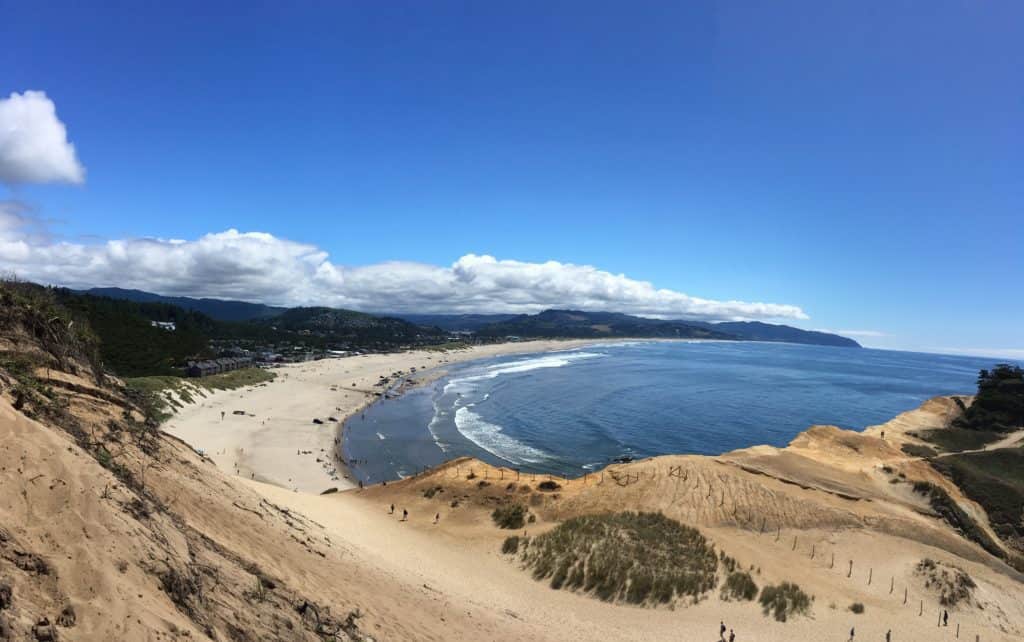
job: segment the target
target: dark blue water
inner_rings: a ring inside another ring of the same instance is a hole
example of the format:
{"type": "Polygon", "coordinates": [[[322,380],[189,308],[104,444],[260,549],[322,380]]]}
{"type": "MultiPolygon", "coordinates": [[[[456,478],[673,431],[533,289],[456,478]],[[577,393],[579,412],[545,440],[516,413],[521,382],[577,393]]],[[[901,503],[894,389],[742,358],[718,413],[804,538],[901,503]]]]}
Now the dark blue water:
{"type": "Polygon", "coordinates": [[[759,444],[782,446],[813,423],[857,429],[880,423],[937,395],[973,393],[978,369],[991,367],[994,360],[917,353],[766,343],[697,342],[607,344],[570,351],[486,360],[460,366],[436,384],[375,405],[349,423],[344,447],[348,457],[367,461],[354,469],[365,482],[392,479],[464,454],[497,464],[542,472],[577,475],[623,456],[640,457],[672,453],[715,454],[759,444]]]}

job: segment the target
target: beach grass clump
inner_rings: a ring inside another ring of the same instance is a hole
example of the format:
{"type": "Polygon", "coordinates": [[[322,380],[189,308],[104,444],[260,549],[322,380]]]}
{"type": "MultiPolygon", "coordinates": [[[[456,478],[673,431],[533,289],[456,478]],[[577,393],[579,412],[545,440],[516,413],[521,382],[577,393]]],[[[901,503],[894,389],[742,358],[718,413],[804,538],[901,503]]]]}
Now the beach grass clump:
{"type": "Polygon", "coordinates": [[[929,558],[924,558],[915,566],[915,574],[924,579],[926,588],[938,593],[940,604],[945,607],[953,607],[962,602],[970,603],[976,584],[968,574],[958,567],[933,560],[929,558]]]}
{"type": "Polygon", "coordinates": [[[523,553],[523,561],[536,580],[548,580],[552,588],[580,591],[608,602],[625,602],[640,605],[666,604],[684,598],[698,600],[716,585],[718,559],[713,547],[699,531],[657,513],[622,512],[577,517],[567,520],[554,529],[530,540],[523,553]]]}
{"type": "Polygon", "coordinates": [[[538,489],[542,491],[547,491],[549,492],[558,490],[562,487],[558,483],[551,480],[545,480],[538,484],[538,489]]]}
{"type": "Polygon", "coordinates": [[[723,585],[721,591],[721,599],[728,601],[752,601],[758,596],[758,588],[749,572],[742,571],[737,571],[729,572],[723,585]]]}
{"type": "Polygon", "coordinates": [[[444,488],[439,485],[435,485],[428,488],[423,491],[423,497],[429,499],[433,498],[436,494],[444,492],[444,488]]]}
{"type": "Polygon", "coordinates": [[[524,527],[527,511],[526,507],[521,504],[515,503],[508,503],[497,506],[492,513],[492,519],[499,528],[506,529],[518,529],[524,527]]]}
{"type": "Polygon", "coordinates": [[[853,602],[849,607],[849,611],[855,614],[862,614],[866,611],[863,603],[857,602],[853,602]]]}
{"type": "Polygon", "coordinates": [[[502,549],[501,550],[503,554],[516,554],[519,550],[520,540],[520,536],[510,536],[505,539],[502,545],[502,549]]]}
{"type": "Polygon", "coordinates": [[[809,613],[811,602],[811,598],[794,583],[783,582],[778,585],[768,585],[762,589],[759,602],[765,615],[773,615],[774,619],[780,622],[786,622],[791,615],[805,615],[809,613]]]}

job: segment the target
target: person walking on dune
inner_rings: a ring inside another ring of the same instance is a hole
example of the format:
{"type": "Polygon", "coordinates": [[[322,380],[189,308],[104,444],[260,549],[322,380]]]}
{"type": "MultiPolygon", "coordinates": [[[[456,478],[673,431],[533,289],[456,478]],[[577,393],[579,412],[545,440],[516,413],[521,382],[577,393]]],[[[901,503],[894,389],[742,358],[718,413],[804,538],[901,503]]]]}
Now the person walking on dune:
{"type": "Polygon", "coordinates": [[[943,625],[944,627],[948,626],[948,610],[944,609],[943,614],[943,625]]]}
{"type": "Polygon", "coordinates": [[[393,515],[395,511],[395,507],[393,503],[390,506],[388,515],[393,515]]]}
{"type": "Polygon", "coordinates": [[[723,621],[720,621],[720,640],[721,642],[725,642],[725,633],[727,628],[723,621]]]}
{"type": "Polygon", "coordinates": [[[403,522],[408,520],[408,513],[407,509],[403,509],[403,516],[401,521],[403,521],[403,522]]]}
{"type": "Polygon", "coordinates": [[[735,634],[733,630],[731,629],[730,628],[729,641],[730,642],[735,642],[735,634]]]}
{"type": "Polygon", "coordinates": [[[855,637],[855,628],[851,627],[849,642],[853,642],[855,637]]]}
{"type": "Polygon", "coordinates": [[[440,517],[439,513],[436,513],[435,515],[434,524],[437,524],[439,521],[440,517]]]}

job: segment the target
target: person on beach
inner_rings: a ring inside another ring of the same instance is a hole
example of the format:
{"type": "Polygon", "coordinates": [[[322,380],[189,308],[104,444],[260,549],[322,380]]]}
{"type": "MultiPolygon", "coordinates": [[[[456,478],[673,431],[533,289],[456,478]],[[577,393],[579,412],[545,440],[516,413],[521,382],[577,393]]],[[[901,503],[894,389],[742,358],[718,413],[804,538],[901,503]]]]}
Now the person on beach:
{"type": "Polygon", "coordinates": [[[225,411],[221,411],[221,420],[223,421],[225,417],[225,411]]]}
{"type": "Polygon", "coordinates": [[[735,642],[735,634],[733,630],[731,629],[730,628],[729,642],[735,642]]]}
{"type": "Polygon", "coordinates": [[[885,640],[887,642],[891,642],[891,629],[889,631],[888,629],[886,633],[885,640]]]}
{"type": "Polygon", "coordinates": [[[948,611],[944,609],[943,614],[943,627],[948,626],[948,611]]]}
{"type": "Polygon", "coordinates": [[[725,633],[727,628],[723,621],[720,621],[720,641],[725,642],[725,633]]]}
{"type": "Polygon", "coordinates": [[[401,521],[407,521],[408,519],[408,513],[407,509],[403,509],[403,516],[401,521]]]}
{"type": "Polygon", "coordinates": [[[395,510],[395,507],[393,503],[390,506],[388,515],[393,515],[395,510]]]}
{"type": "Polygon", "coordinates": [[[439,513],[436,513],[435,516],[434,520],[434,524],[437,524],[439,521],[440,517],[439,513]]]}
{"type": "Polygon", "coordinates": [[[849,642],[853,642],[855,637],[855,631],[854,627],[851,627],[849,642]]]}

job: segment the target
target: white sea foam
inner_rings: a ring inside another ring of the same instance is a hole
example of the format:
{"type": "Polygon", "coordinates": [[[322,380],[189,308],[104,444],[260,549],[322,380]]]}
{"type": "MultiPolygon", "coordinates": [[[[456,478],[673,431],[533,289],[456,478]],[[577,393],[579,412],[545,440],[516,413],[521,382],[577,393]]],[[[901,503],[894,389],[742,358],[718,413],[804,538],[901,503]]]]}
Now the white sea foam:
{"type": "Polygon", "coordinates": [[[479,447],[496,456],[516,464],[539,463],[547,459],[544,452],[523,443],[505,434],[500,426],[487,421],[466,407],[457,409],[455,416],[455,424],[460,433],[479,447]]]}
{"type": "MultiPolygon", "coordinates": [[[[479,382],[494,379],[503,375],[522,373],[538,369],[564,367],[576,361],[607,356],[601,352],[551,352],[538,356],[490,365],[465,376],[449,379],[443,390],[443,394],[456,393],[460,396],[453,404],[455,426],[460,433],[478,446],[496,456],[515,463],[537,463],[546,459],[545,453],[520,442],[503,433],[501,426],[487,422],[469,409],[490,398],[490,393],[485,393],[482,399],[474,402],[469,401],[462,395],[468,395],[475,390],[479,382]]],[[[435,441],[442,450],[447,450],[438,437],[436,430],[442,419],[442,412],[435,401],[434,414],[428,427],[435,441]]]]}
{"type": "Polygon", "coordinates": [[[448,448],[446,444],[440,440],[439,436],[437,433],[437,428],[440,424],[443,414],[436,400],[433,402],[434,413],[428,425],[428,429],[432,436],[434,441],[443,452],[447,452],[448,448]]]}
{"type": "Polygon", "coordinates": [[[549,353],[539,357],[529,358],[511,362],[496,364],[488,366],[481,372],[451,379],[444,387],[445,394],[452,391],[463,393],[474,389],[473,383],[479,381],[493,379],[503,375],[521,373],[543,368],[554,368],[566,366],[575,361],[606,356],[602,353],[586,352],[567,352],[563,353],[549,353]]]}
{"type": "Polygon", "coordinates": [[[384,435],[379,432],[376,432],[376,434],[379,440],[384,440],[386,439],[384,435]]]}

